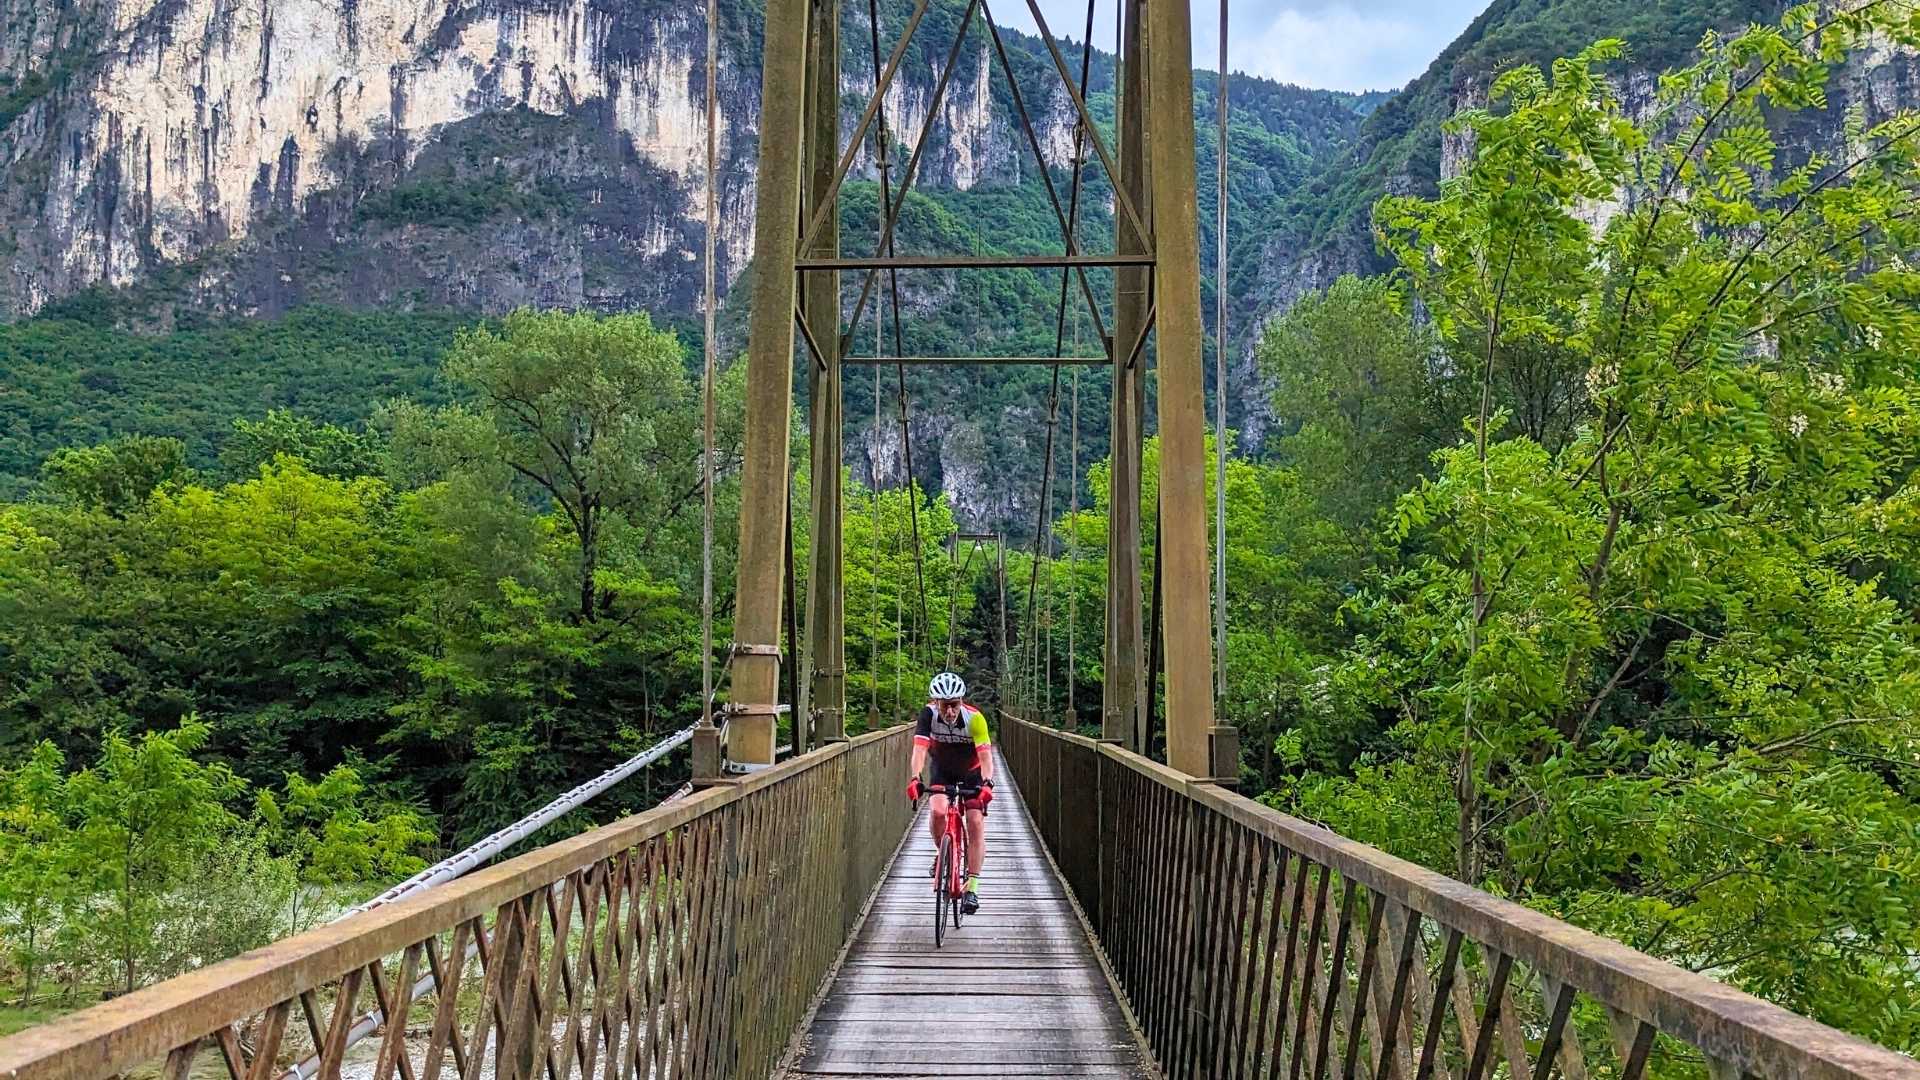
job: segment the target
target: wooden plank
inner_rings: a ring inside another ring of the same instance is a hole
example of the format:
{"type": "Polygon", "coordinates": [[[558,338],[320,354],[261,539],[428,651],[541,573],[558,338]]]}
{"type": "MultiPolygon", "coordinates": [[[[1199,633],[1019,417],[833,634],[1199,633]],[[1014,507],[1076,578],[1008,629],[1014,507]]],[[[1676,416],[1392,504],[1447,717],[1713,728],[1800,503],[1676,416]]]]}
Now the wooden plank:
{"type": "Polygon", "coordinates": [[[968,1064],[1045,1065],[1127,1064],[1134,1059],[1134,1051],[1122,1043],[1118,1049],[1048,1044],[1033,1040],[1023,1045],[1014,1046],[969,1044],[962,1049],[951,1043],[875,1045],[817,1047],[802,1057],[801,1068],[817,1068],[820,1064],[860,1062],[881,1065],[915,1065],[936,1066],[952,1063],[959,1052],[968,1064]]]}
{"type": "Polygon", "coordinates": [[[1114,1080],[1137,1080],[1141,1074],[1137,1068],[1117,1067],[1113,1065],[1049,1065],[1045,1067],[1026,1067],[1022,1065],[974,1065],[965,1061],[963,1053],[954,1053],[952,1065],[937,1072],[909,1072],[905,1070],[879,1070],[865,1063],[832,1066],[788,1074],[794,1078],[809,1076],[884,1076],[889,1080],[954,1080],[954,1076],[993,1076],[1007,1080],[1043,1080],[1049,1076],[1100,1076],[1114,1080]]]}
{"type": "Polygon", "coordinates": [[[1151,1072],[1140,1062],[1139,1045],[1060,882],[1054,875],[1014,784],[997,789],[980,886],[982,911],[947,933],[940,949],[932,943],[932,886],[926,870],[931,857],[925,808],[887,874],[866,919],[803,1037],[789,1077],[950,1077],[957,1071],[988,1077],[1088,1076],[1124,1080],[1144,1080],[1151,1072]]]}

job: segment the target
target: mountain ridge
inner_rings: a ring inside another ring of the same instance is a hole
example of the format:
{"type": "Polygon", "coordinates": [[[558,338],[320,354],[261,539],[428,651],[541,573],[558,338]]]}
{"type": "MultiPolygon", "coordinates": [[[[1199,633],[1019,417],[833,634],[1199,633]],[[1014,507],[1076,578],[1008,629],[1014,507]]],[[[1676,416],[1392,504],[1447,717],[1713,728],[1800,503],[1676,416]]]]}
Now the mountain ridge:
{"type": "MultiPolygon", "coordinates": [[[[272,0],[247,12],[210,0],[0,0],[0,213],[34,226],[10,232],[0,305],[17,318],[71,316],[152,333],[236,319],[277,319],[324,304],[358,311],[496,314],[521,306],[653,311],[697,349],[698,254],[704,244],[704,13],[657,0],[617,7],[603,0],[362,0],[340,9],[312,0],[272,0]]],[[[1497,0],[1409,86],[1387,95],[1312,90],[1231,74],[1230,422],[1244,451],[1260,452],[1274,423],[1252,349],[1264,323],[1342,274],[1386,270],[1369,230],[1371,202],[1383,193],[1432,192],[1465,150],[1440,132],[1444,118],[1483,95],[1491,73],[1515,62],[1544,62],[1605,35],[1639,35],[1627,82],[1681,56],[1705,28],[1777,16],[1773,0],[1497,0]]],[[[900,227],[902,250],[1026,253],[1059,249],[1059,234],[983,31],[973,26],[900,227]]],[[[916,372],[910,380],[918,480],[948,495],[968,526],[1031,530],[1047,371],[916,372]]],[[[1052,348],[1057,279],[1024,272],[903,275],[904,352],[1041,354],[1052,348]]],[[[723,7],[719,271],[737,289],[750,252],[759,91],[759,29],[752,0],[723,7]]],[[[904,144],[924,120],[960,5],[932,5],[886,102],[892,139],[904,144]]],[[[1049,161],[1069,155],[1075,114],[1037,38],[1002,32],[1049,161]]],[[[874,391],[865,378],[848,379],[848,463],[867,482],[902,479],[892,419],[873,425],[874,391]]],[[[1883,111],[1920,101],[1920,72],[1900,53],[1857,75],[1843,99],[1883,111]]],[[[1213,251],[1216,73],[1195,73],[1202,251],[1213,251]]],[[[850,4],[843,25],[843,138],[849,137],[872,80],[866,12],[850,4]]],[[[845,250],[872,250],[878,202],[869,147],[861,147],[843,197],[845,250]]],[[[0,395],[15,450],[1,467],[23,477],[58,440],[61,425],[0,395]]],[[[1091,251],[1112,243],[1110,197],[1098,167],[1090,164],[1080,234],[1091,251]]],[[[1105,453],[1103,376],[1084,381],[1081,470],[1105,453]]],[[[1086,99],[1098,124],[1112,125],[1114,59],[1096,50],[1086,99]]],[[[743,345],[742,292],[720,314],[723,357],[743,345]]],[[[879,4],[883,55],[909,10],[909,0],[879,4]]],[[[1835,142],[1840,124],[1804,128],[1805,148],[1835,142]]],[[[1212,322],[1212,268],[1203,266],[1206,318],[1212,322]]],[[[35,364],[87,363],[35,353],[35,364]]],[[[848,310],[860,276],[845,274],[848,310]]]]}
{"type": "MultiPolygon", "coordinates": [[[[1371,237],[1371,206],[1380,196],[1390,194],[1434,195],[1441,180],[1457,171],[1461,148],[1442,133],[1442,123],[1462,108],[1482,105],[1494,74],[1518,63],[1545,67],[1605,36],[1627,41],[1628,59],[1609,73],[1625,85],[1643,81],[1638,98],[1651,101],[1651,76],[1685,61],[1704,33],[1776,21],[1790,5],[1782,0],[1495,0],[1418,76],[1365,118],[1350,145],[1321,163],[1291,194],[1260,236],[1250,239],[1229,269],[1236,324],[1248,328],[1240,343],[1249,349],[1259,327],[1307,291],[1324,287],[1341,273],[1378,273],[1391,269],[1371,237]]],[[[1797,123],[1801,152],[1837,147],[1844,139],[1839,118],[1856,102],[1872,117],[1920,105],[1920,58],[1898,49],[1855,66],[1828,107],[1797,123]]]]}

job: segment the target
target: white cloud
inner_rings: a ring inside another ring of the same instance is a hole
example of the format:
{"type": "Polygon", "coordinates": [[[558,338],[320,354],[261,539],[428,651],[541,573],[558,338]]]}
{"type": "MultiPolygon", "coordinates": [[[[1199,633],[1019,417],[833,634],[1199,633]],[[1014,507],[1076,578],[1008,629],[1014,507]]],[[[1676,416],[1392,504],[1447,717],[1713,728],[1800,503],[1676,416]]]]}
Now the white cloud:
{"type": "Polygon", "coordinates": [[[1363,11],[1346,4],[1292,4],[1241,8],[1229,18],[1229,58],[1236,69],[1289,83],[1333,90],[1389,90],[1413,80],[1473,19],[1480,8],[1475,0],[1466,4],[1441,0],[1421,7],[1410,4],[1370,4],[1363,11]]]}
{"type": "MultiPolygon", "coordinates": [[[[1365,4],[1354,0],[1230,0],[1229,61],[1234,70],[1314,88],[1356,90],[1397,88],[1417,76],[1479,14],[1484,0],[1379,0],[1365,4]]],[[[1193,3],[1194,63],[1210,70],[1218,66],[1217,2],[1193,3]]],[[[1083,0],[1039,0],[1039,7],[1055,37],[1079,39],[1084,29],[1086,7],[1083,0]]],[[[1036,27],[1024,0],[998,0],[992,11],[1002,25],[1031,32],[1036,27]]],[[[1095,45],[1112,49],[1115,4],[1100,0],[1095,19],[1095,45]]]]}
{"type": "MultiPolygon", "coordinates": [[[[1037,0],[1050,31],[1065,50],[1067,40],[1080,41],[1086,26],[1086,3],[1082,0],[1037,0]]],[[[989,6],[997,25],[1036,34],[1036,23],[1025,0],[998,0],[989,6]]],[[[1098,49],[1114,51],[1116,6],[1113,0],[1096,0],[1094,43],[1098,49]]]]}

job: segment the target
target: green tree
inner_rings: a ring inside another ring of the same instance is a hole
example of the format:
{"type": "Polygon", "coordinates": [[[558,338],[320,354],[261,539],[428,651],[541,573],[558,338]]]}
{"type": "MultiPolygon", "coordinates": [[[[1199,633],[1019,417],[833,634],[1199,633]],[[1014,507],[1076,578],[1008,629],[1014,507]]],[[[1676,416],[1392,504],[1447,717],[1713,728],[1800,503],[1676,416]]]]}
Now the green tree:
{"type": "Polygon", "coordinates": [[[502,464],[547,499],[564,518],[578,548],[576,619],[590,623],[612,612],[618,591],[602,575],[615,515],[637,530],[635,554],[649,553],[654,533],[699,501],[699,413],[675,337],[654,327],[646,314],[600,317],[585,313],[537,313],[522,310],[505,318],[498,333],[483,326],[459,335],[444,365],[450,379],[475,391],[485,423],[484,442],[473,450],[502,464]]]}
{"type": "Polygon", "coordinates": [[[0,939],[9,943],[8,958],[22,975],[18,1005],[30,1006],[35,1002],[39,976],[58,948],[56,936],[66,936],[77,897],[73,872],[73,838],[68,817],[70,811],[63,757],[52,744],[43,742],[15,767],[0,772],[0,939]]]}
{"type": "MultiPolygon", "coordinates": [[[[848,720],[857,732],[868,709],[877,709],[883,724],[908,721],[913,708],[924,703],[926,685],[944,661],[950,617],[956,614],[964,622],[972,607],[972,588],[962,584],[946,548],[957,527],[951,509],[943,498],[928,498],[919,486],[874,492],[848,480],[844,492],[843,536],[848,720]],[[919,500],[919,573],[913,541],[912,500],[919,500]],[[923,573],[926,584],[926,622],[921,622],[919,582],[923,573]]],[[[963,672],[970,685],[990,686],[991,657],[975,654],[963,672]]],[[[806,566],[804,532],[798,539],[797,566],[806,566]]]]}
{"type": "MultiPolygon", "coordinates": [[[[405,663],[394,654],[393,621],[410,606],[417,573],[406,518],[394,515],[395,496],[385,482],[371,476],[342,481],[317,475],[297,460],[281,457],[248,480],[216,488],[193,486],[155,499],[143,525],[145,541],[159,546],[120,578],[140,602],[108,609],[137,641],[142,666],[160,667],[194,691],[188,703],[204,710],[217,750],[232,754],[250,782],[266,785],[285,772],[317,773],[335,766],[348,746],[374,747],[405,688],[397,681],[405,663]]],[[[160,722],[164,706],[157,702],[141,710],[148,722],[160,722]]]]}
{"type": "MultiPolygon", "coordinates": [[[[1307,724],[1308,758],[1319,768],[1342,769],[1381,726],[1373,718],[1349,711],[1334,719],[1304,710],[1302,702],[1317,689],[1344,640],[1337,616],[1353,584],[1370,564],[1364,533],[1329,516],[1320,495],[1295,464],[1234,457],[1230,445],[1227,473],[1228,687],[1219,707],[1242,731],[1250,769],[1263,787],[1303,761],[1275,755],[1280,733],[1307,724]]],[[[1044,605],[1055,613],[1048,640],[1057,674],[1066,669],[1068,611],[1076,617],[1072,639],[1077,674],[1076,705],[1082,717],[1091,717],[1104,680],[1104,608],[1107,576],[1105,541],[1111,507],[1111,463],[1101,460],[1088,470],[1094,505],[1056,521],[1057,549],[1042,577],[1044,605]]],[[[1154,537],[1159,441],[1147,439],[1143,452],[1144,538],[1154,537]]],[[[1025,593],[1010,598],[1015,629],[1025,631],[1025,593]]],[[[1215,443],[1208,437],[1207,492],[1213,498],[1215,443]]],[[[1150,541],[1142,547],[1148,583],[1155,551],[1150,541]]],[[[1064,696],[1056,692],[1055,708],[1064,708],[1064,696]]]]}
{"type": "Polygon", "coordinates": [[[130,992],[156,973],[147,970],[144,962],[160,953],[164,920],[173,891],[194,886],[195,873],[234,831],[238,821],[226,807],[245,787],[225,764],[202,764],[192,756],[206,744],[210,730],[196,718],[188,717],[177,729],[129,738],[113,732],[106,737],[97,764],[70,777],[67,786],[76,821],[75,856],[92,870],[97,897],[78,912],[79,927],[113,968],[123,989],[130,992]]]}
{"type": "Polygon", "coordinates": [[[1279,441],[1279,452],[1310,480],[1331,515],[1355,528],[1364,527],[1425,471],[1429,453],[1456,439],[1457,428],[1446,417],[1461,401],[1457,375],[1444,363],[1433,333],[1410,316],[1403,294],[1390,280],[1344,276],[1322,292],[1307,295],[1263,332],[1256,355],[1273,382],[1272,405],[1277,420],[1291,433],[1279,441]]]}
{"type": "Polygon", "coordinates": [[[1449,354],[1478,386],[1466,444],[1441,451],[1433,477],[1398,502],[1390,537],[1408,553],[1347,606],[1356,635],[1330,680],[1329,709],[1357,703],[1394,728],[1346,777],[1305,781],[1280,801],[1360,837],[1378,842],[1890,1046],[1920,1047],[1920,922],[1911,918],[1919,877],[1920,634],[1910,609],[1885,592],[1882,570],[1912,551],[1920,406],[1920,279],[1903,258],[1919,246],[1920,118],[1853,119],[1848,157],[1788,163],[1772,132],[1792,112],[1818,102],[1831,73],[1873,35],[1911,43],[1917,29],[1893,8],[1870,4],[1850,12],[1789,11],[1782,23],[1708,41],[1697,63],[1661,79],[1659,108],[1640,124],[1626,116],[1598,68],[1622,52],[1606,41],[1551,68],[1514,67],[1495,83],[1490,107],[1460,117],[1479,148],[1468,170],[1433,199],[1385,199],[1376,219],[1449,354]],[[1515,428],[1496,381],[1512,356],[1543,351],[1584,364],[1580,426],[1558,447],[1515,428]],[[1430,811],[1446,774],[1455,813],[1430,811]],[[1600,204],[1626,207],[1594,224],[1600,204]]]}
{"type": "Polygon", "coordinates": [[[285,409],[271,409],[260,420],[236,419],[219,456],[222,469],[229,479],[242,481],[252,478],[281,455],[296,458],[317,475],[342,480],[381,473],[383,449],[376,438],[369,433],[319,421],[285,409]]]}
{"type": "Polygon", "coordinates": [[[145,503],[155,492],[184,481],[191,476],[184,443],[172,438],[132,435],[93,447],[57,450],[42,465],[40,486],[54,498],[124,516],[145,503]]]}
{"type": "MultiPolygon", "coordinates": [[[[396,523],[415,539],[411,552],[419,584],[391,637],[413,683],[385,742],[439,751],[412,764],[409,776],[432,786],[431,806],[449,816],[454,839],[475,837],[605,767],[622,749],[636,750],[689,719],[698,708],[701,409],[673,338],[642,317],[518,313],[498,331],[465,335],[448,362],[448,378],[475,388],[476,404],[435,410],[398,402],[375,421],[391,432],[390,476],[402,491],[396,523]]],[[[744,365],[733,365],[719,385],[715,583],[724,635],[744,365]]]]}
{"type": "Polygon", "coordinates": [[[104,591],[97,575],[107,573],[126,552],[121,535],[127,524],[96,510],[27,504],[0,507],[0,758],[23,759],[37,742],[50,739],[67,756],[90,755],[102,730],[122,719],[124,711],[116,698],[139,693],[147,674],[117,646],[119,635],[109,619],[99,617],[102,606],[127,599],[126,592],[104,591]]]}
{"type": "Polygon", "coordinates": [[[288,935],[307,928],[302,905],[306,890],[405,878],[426,865],[416,853],[436,837],[419,814],[411,809],[382,805],[372,799],[356,768],[340,764],[316,782],[288,773],[281,796],[263,790],[256,795],[254,823],[269,851],[286,862],[296,881],[282,931],[288,935]]]}

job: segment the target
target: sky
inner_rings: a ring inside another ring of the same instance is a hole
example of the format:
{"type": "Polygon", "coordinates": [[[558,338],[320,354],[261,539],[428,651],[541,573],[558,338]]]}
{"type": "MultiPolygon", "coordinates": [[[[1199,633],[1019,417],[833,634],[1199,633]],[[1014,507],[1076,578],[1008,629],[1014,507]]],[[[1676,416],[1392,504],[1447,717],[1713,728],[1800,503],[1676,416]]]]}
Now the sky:
{"type": "MultiPolygon", "coordinates": [[[[1231,0],[1228,24],[1229,66],[1233,70],[1313,88],[1355,91],[1396,89],[1417,76],[1484,8],[1487,0],[1231,0]]],[[[1194,65],[1211,70],[1218,67],[1218,0],[1193,0],[1194,65]]],[[[1084,32],[1086,0],[1037,0],[1052,34],[1078,41],[1084,32]]],[[[1031,32],[1036,27],[1024,0],[998,0],[989,6],[1000,24],[1031,32]]],[[[1099,48],[1112,49],[1115,6],[1112,0],[1098,0],[1094,41],[1099,48]]]]}

